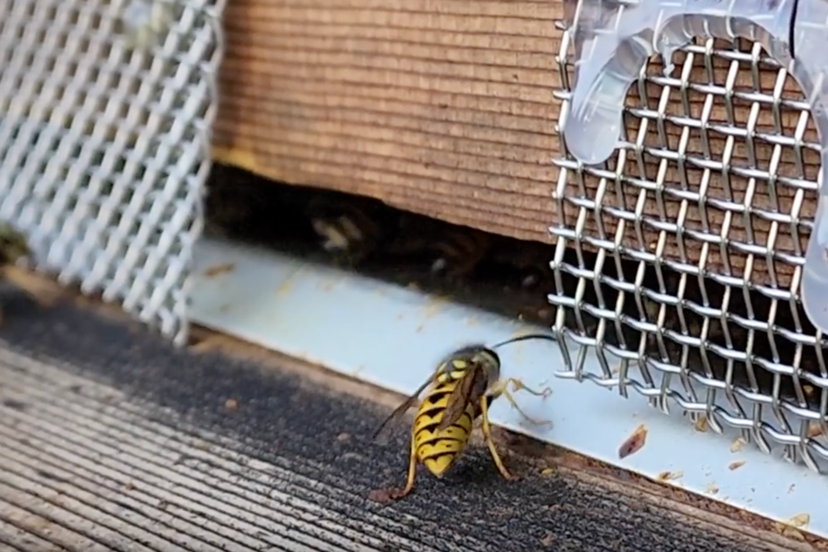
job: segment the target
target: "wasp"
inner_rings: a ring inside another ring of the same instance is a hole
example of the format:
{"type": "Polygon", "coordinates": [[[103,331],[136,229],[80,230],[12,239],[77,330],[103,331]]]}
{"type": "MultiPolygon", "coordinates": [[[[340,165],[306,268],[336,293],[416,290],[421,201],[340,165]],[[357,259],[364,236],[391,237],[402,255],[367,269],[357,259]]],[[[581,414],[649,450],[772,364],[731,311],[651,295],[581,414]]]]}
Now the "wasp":
{"type": "Polygon", "coordinates": [[[497,236],[497,240],[493,243],[490,256],[494,264],[506,268],[510,275],[510,279],[517,275],[516,281],[522,289],[530,289],[536,287],[542,282],[549,279],[551,275],[548,261],[549,253],[549,245],[528,241],[516,245],[513,240],[497,236]]]}
{"type": "Polygon", "coordinates": [[[530,339],[555,340],[551,335],[528,334],[498,343],[492,346],[474,345],[462,348],[445,357],[431,376],[383,422],[374,435],[375,440],[381,440],[384,430],[392,420],[404,414],[417,400],[421,393],[425,392],[412,425],[407,479],[404,488],[386,492],[389,499],[401,499],[413,490],[417,465],[422,464],[431,473],[439,479],[462,453],[471,434],[473,422],[479,417],[485,442],[497,470],[507,480],[514,479],[504,465],[492,438],[488,415],[490,404],[500,396],[504,396],[521,415],[532,423],[541,425],[549,422],[531,418],[520,409],[508,388],[510,383],[514,392],[524,390],[536,396],[546,397],[552,392],[549,388],[539,391],[527,387],[517,378],[500,378],[501,363],[495,349],[508,344],[530,339]]]}
{"type": "Polygon", "coordinates": [[[450,281],[457,281],[472,275],[489,250],[489,239],[484,233],[457,225],[446,223],[411,213],[406,213],[400,220],[397,240],[390,244],[389,249],[392,254],[427,256],[430,262],[430,270],[433,275],[445,278],[450,281]]]}
{"type": "Polygon", "coordinates": [[[344,197],[329,197],[317,196],[311,200],[306,210],[314,231],[318,237],[322,248],[331,255],[337,264],[354,268],[371,256],[380,248],[385,238],[386,226],[385,220],[375,210],[344,197]]]}

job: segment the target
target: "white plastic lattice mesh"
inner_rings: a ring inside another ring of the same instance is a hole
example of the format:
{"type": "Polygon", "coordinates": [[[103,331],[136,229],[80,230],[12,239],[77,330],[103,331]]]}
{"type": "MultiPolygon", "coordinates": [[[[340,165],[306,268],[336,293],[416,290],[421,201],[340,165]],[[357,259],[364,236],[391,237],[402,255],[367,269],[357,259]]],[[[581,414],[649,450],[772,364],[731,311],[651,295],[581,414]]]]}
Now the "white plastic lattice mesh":
{"type": "Polygon", "coordinates": [[[84,293],[102,292],[106,301],[120,301],[125,309],[178,343],[186,341],[189,268],[193,245],[202,229],[202,197],[209,165],[210,132],[216,104],[214,80],[220,58],[220,19],[223,0],[0,0],[0,219],[11,221],[27,235],[39,269],[58,273],[61,283],[79,282],[84,293]]]}

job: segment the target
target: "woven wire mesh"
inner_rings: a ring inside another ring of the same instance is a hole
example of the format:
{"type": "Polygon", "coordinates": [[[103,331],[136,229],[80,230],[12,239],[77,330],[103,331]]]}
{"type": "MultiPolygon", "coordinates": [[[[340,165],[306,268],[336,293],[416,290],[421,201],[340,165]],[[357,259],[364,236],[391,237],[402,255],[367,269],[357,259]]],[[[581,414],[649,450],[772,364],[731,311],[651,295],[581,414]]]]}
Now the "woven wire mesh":
{"type": "MultiPolygon", "coordinates": [[[[651,60],[630,92],[625,107],[626,136],[612,158],[602,166],[583,166],[565,151],[555,161],[561,172],[554,192],[555,218],[550,230],[557,240],[553,269],[557,287],[548,299],[558,307],[554,329],[561,344],[566,368],[559,376],[590,380],[628,396],[631,389],[665,412],[678,405],[697,425],[703,420],[717,432],[731,432],[768,453],[778,452],[823,473],[828,459],[826,416],[828,412],[828,382],[823,339],[804,315],[798,292],[803,255],[815,213],[820,145],[803,95],[784,69],[754,43],[698,40],[674,55],[675,69],[666,77],[658,60],[651,60]]],[[[567,115],[572,68],[571,36],[561,24],[563,35],[559,64],[563,87],[557,94],[562,103],[560,128],[567,115]]]]}
{"type": "Polygon", "coordinates": [[[0,218],[14,223],[27,237],[39,270],[56,273],[63,284],[79,283],[84,294],[101,293],[105,301],[119,301],[126,310],[180,344],[186,341],[189,270],[193,246],[202,229],[202,195],[210,165],[210,132],[216,104],[215,81],[220,56],[220,0],[0,0],[0,157],[0,218]]]}

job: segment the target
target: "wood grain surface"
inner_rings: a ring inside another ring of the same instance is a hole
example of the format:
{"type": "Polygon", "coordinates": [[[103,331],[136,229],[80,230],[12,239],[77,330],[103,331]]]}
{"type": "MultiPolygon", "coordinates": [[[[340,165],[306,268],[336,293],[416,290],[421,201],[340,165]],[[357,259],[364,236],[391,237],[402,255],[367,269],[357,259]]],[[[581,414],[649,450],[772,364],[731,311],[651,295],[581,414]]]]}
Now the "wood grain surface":
{"type": "Polygon", "coordinates": [[[555,57],[561,37],[553,22],[561,16],[561,2],[515,2],[334,0],[298,2],[244,0],[228,4],[225,16],[227,48],[220,81],[222,98],[215,136],[216,157],[275,179],[372,196],[398,207],[495,232],[528,239],[545,240],[552,217],[551,188],[557,173],[549,159],[559,148],[555,128],[559,107],[551,96],[560,83],[555,57]]]}
{"type": "MultiPolygon", "coordinates": [[[[551,196],[556,185],[566,196],[595,198],[601,178],[567,170],[565,185],[559,186],[559,170],[552,161],[563,158],[557,126],[561,103],[552,94],[563,87],[557,60],[562,37],[554,22],[563,18],[563,1],[379,0],[241,0],[229,3],[225,11],[226,53],[220,76],[220,109],[214,137],[214,158],[276,180],[371,196],[403,209],[521,239],[553,242],[546,229],[564,215],[572,225],[579,208],[563,201],[565,213],[557,212],[551,196]]],[[[776,252],[792,254],[808,240],[805,225],[774,222],[773,213],[808,218],[815,212],[814,192],[797,186],[815,186],[819,163],[813,124],[791,100],[802,97],[796,84],[771,63],[750,63],[755,46],[745,42],[738,50],[727,47],[716,55],[676,59],[675,77],[690,75],[691,88],[649,81],[640,92],[634,85],[627,104],[640,111],[627,117],[629,136],[651,147],[681,151],[689,164],[645,154],[622,158],[624,199],[608,193],[601,200],[633,212],[642,200],[642,214],[704,230],[700,207],[676,198],[643,191],[640,180],[696,189],[704,183],[708,196],[732,205],[707,205],[707,234],[725,233],[737,242],[734,250],[702,252],[702,240],[665,234],[664,256],[695,263],[702,254],[705,268],[738,272],[745,264],[745,244],[767,246],[776,252]],[[779,126],[783,134],[811,144],[801,149],[766,139],[779,126]],[[781,99],[770,105],[749,97],[757,89],[781,99]],[[761,177],[771,167],[790,180],[761,177]],[[748,130],[740,134],[722,130],[729,124],[748,130]],[[737,94],[710,93],[711,89],[726,87],[737,94]],[[708,162],[725,159],[726,171],[708,162]],[[744,169],[735,176],[730,166],[744,169]]],[[[750,270],[753,279],[786,286],[795,267],[783,260],[770,277],[762,260],[750,270]]],[[[655,244],[664,231],[645,223],[643,245],[630,224],[621,241],[633,248],[655,244]]],[[[616,230],[617,215],[588,213],[584,228],[594,234],[600,222],[610,234],[616,230]]],[[[652,62],[647,73],[658,76],[661,65],[652,62]]],[[[620,160],[613,158],[608,166],[613,173],[620,160]]]]}
{"type": "Polygon", "coordinates": [[[132,549],[195,551],[324,550],[360,551],[507,550],[515,552],[637,550],[652,552],[808,552],[825,549],[824,542],[811,535],[655,481],[494,428],[495,441],[520,480],[506,483],[493,469],[485,447],[476,436],[458,469],[445,479],[418,477],[416,490],[409,498],[387,506],[366,499],[376,487],[394,484],[405,474],[406,431],[392,431],[388,446],[367,446],[375,429],[402,398],[318,367],[227,339],[196,345],[198,351],[175,349],[121,314],[81,301],[81,305],[18,313],[18,322],[0,326],[0,379],[0,430],[3,434],[0,515],[0,546],[3,550],[132,549]]]}

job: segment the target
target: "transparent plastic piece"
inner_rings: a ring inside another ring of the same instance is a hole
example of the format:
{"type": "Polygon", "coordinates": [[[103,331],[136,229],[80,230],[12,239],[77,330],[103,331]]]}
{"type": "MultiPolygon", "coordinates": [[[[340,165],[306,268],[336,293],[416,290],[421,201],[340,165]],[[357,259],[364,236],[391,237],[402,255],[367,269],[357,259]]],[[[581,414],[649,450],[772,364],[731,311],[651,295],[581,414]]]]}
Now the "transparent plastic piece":
{"type": "Polygon", "coordinates": [[[689,43],[694,37],[734,39],[741,37],[761,44],[773,58],[789,66],[789,71],[799,83],[811,107],[812,116],[823,145],[817,212],[805,257],[801,288],[803,305],[810,320],[823,334],[828,334],[828,209],[826,182],[828,166],[828,81],[828,0],[799,0],[792,32],[795,0],[565,0],[570,33],[574,41],[575,72],[569,111],[563,130],[565,143],[570,153],[585,165],[604,163],[614,151],[622,134],[624,102],[630,85],[639,78],[648,58],[658,53],[664,58],[665,74],[673,71],[670,61],[674,52],[689,43]],[[793,36],[795,59],[791,58],[789,36],[793,36]]]}

